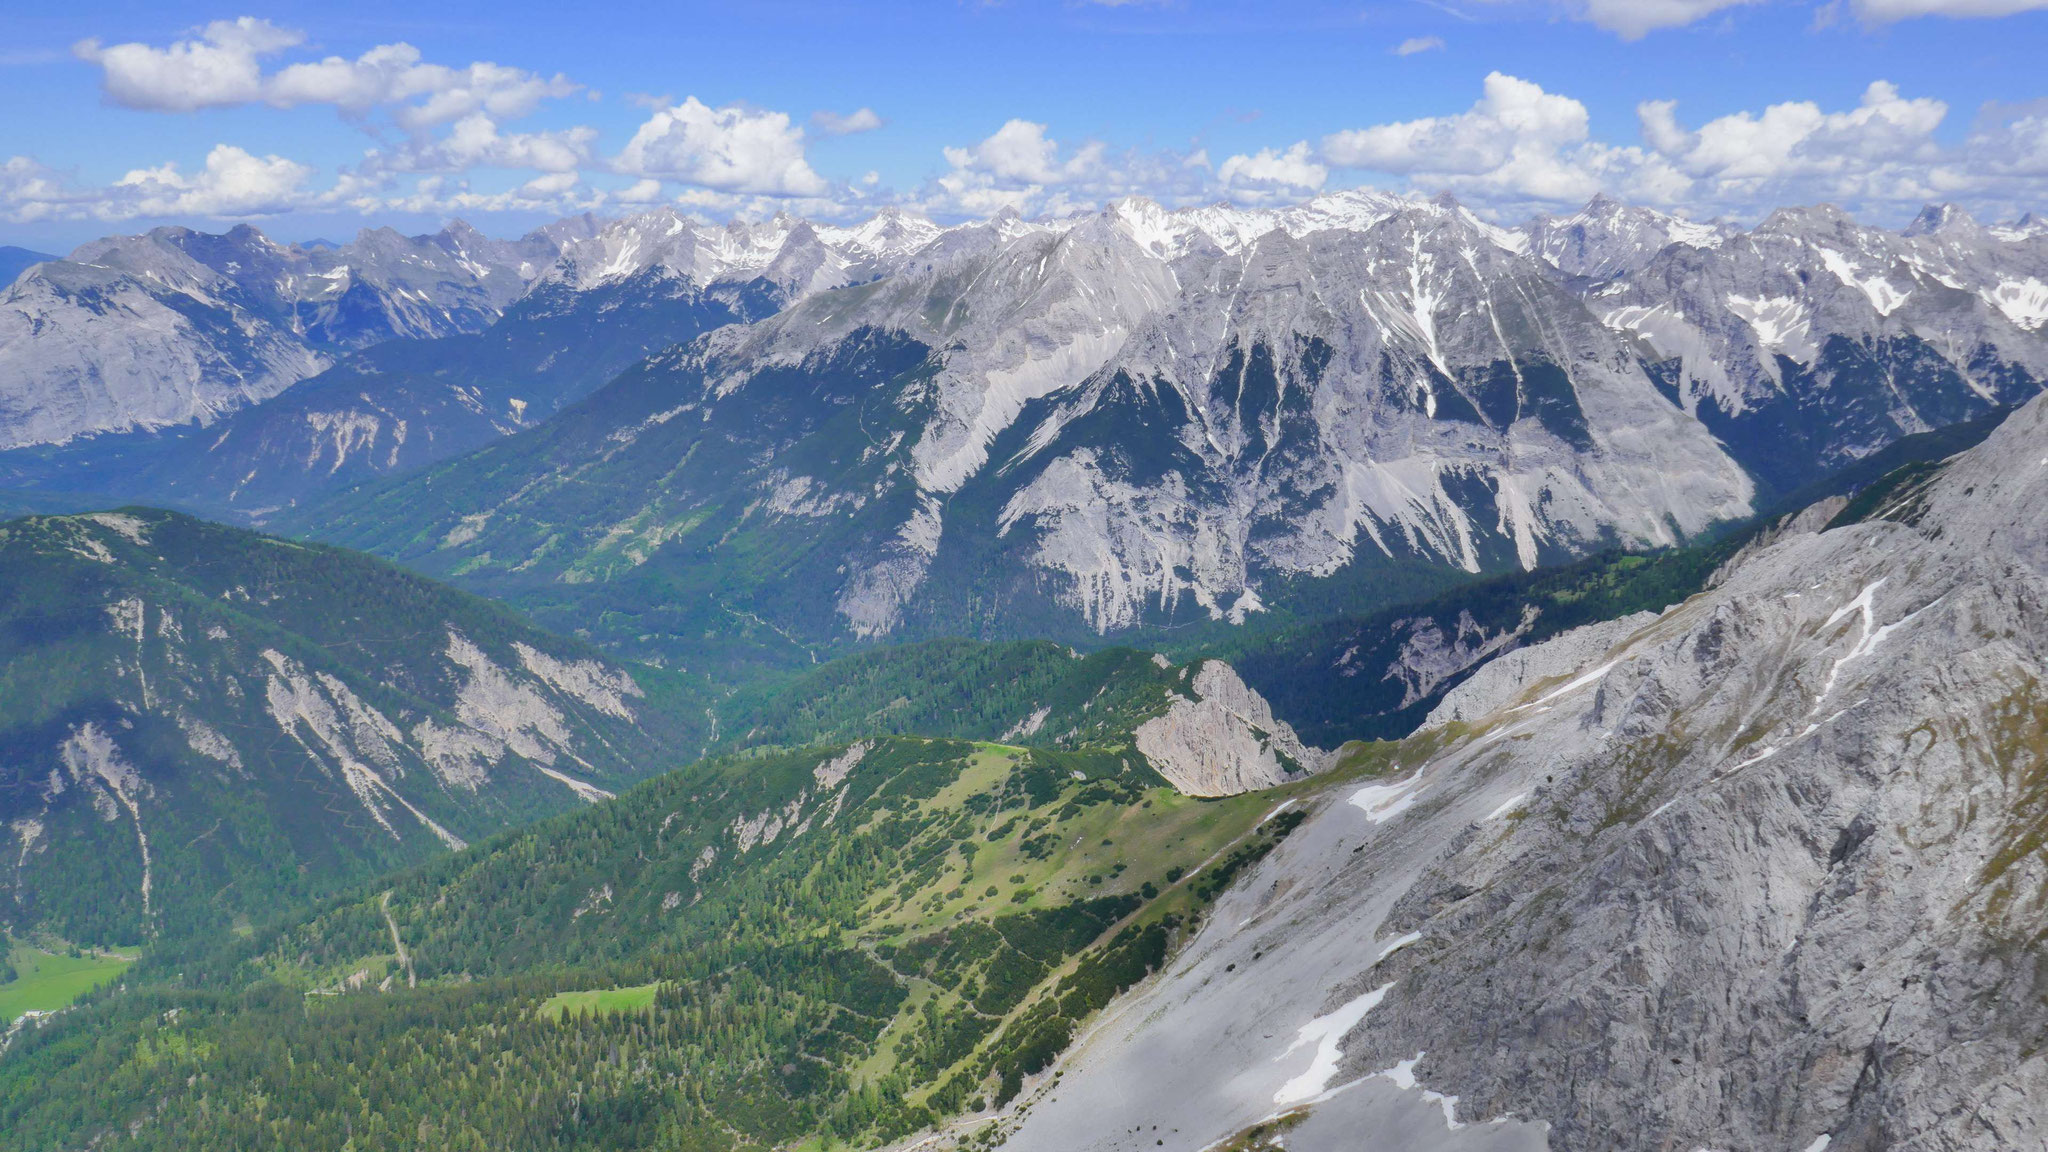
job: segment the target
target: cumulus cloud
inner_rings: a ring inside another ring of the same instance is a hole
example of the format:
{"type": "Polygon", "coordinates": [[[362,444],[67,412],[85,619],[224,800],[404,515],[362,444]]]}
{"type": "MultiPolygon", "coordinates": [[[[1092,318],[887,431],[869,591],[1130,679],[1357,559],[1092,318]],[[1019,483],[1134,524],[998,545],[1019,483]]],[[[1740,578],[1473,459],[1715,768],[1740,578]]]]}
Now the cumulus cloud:
{"type": "Polygon", "coordinates": [[[213,21],[197,31],[195,38],[177,41],[162,49],[136,42],[104,46],[96,39],[80,40],[72,50],[78,58],[99,65],[103,71],[103,90],[108,100],[129,108],[183,112],[248,103],[261,99],[264,83],[259,58],[302,43],[303,33],[281,28],[268,21],[245,16],[235,20],[213,21]]]}
{"type": "Polygon", "coordinates": [[[187,176],[174,163],[129,172],[114,184],[113,192],[131,197],[131,214],[145,217],[186,216],[237,218],[281,213],[296,207],[313,172],[310,167],[275,155],[257,157],[238,147],[221,143],[210,151],[200,171],[187,176]]]}
{"type": "Polygon", "coordinates": [[[1466,112],[1338,132],[1324,139],[1319,159],[1332,166],[1392,174],[1417,191],[1450,190],[1466,200],[1504,215],[1578,203],[1599,192],[1695,212],[1753,217],[1780,205],[1826,201],[1878,216],[1895,216],[1935,198],[1971,200],[1996,212],[2019,209],[2048,195],[2048,103],[1989,110],[1961,144],[1946,145],[1937,137],[1950,109],[1941,100],[1906,95],[1888,81],[1872,82],[1852,108],[1829,110],[1812,101],[1792,101],[1724,115],[1694,126],[1683,123],[1674,101],[1645,101],[1637,107],[1641,144],[1618,144],[1594,138],[1587,109],[1576,100],[1498,72],[1486,78],[1481,98],[1466,112]]]}
{"type": "Polygon", "coordinates": [[[1650,102],[1638,108],[1645,139],[1699,185],[1700,192],[1722,203],[1759,205],[1774,199],[1823,199],[1861,203],[1919,197],[1930,191],[1934,170],[1961,158],[1946,158],[1934,135],[1947,114],[1946,104],[1929,98],[1904,98],[1893,84],[1880,81],[1869,85],[1856,109],[1828,113],[1811,101],[1779,103],[1754,114],[1746,111],[1722,116],[1689,131],[1678,122],[1673,102],[1650,102]]]}
{"type": "MultiPolygon", "coordinates": [[[[1766,0],[1547,0],[1572,17],[1595,25],[1633,41],[1659,30],[1687,26],[1724,11],[1770,2],[1766,0]]],[[[1958,18],[1997,18],[2034,10],[2048,10],[2048,0],[1829,0],[1819,8],[1822,21],[1827,22],[1845,7],[1866,24],[1880,24],[1926,16],[1944,16],[1958,18]]],[[[1515,3],[1521,0],[1487,0],[1493,3],[1515,3]]]]}
{"type": "Polygon", "coordinates": [[[1577,17],[1631,40],[1639,39],[1656,30],[1685,26],[1724,10],[1763,2],[1763,0],[1584,0],[1578,6],[1577,17]]]}
{"type": "Polygon", "coordinates": [[[1334,164],[1399,173],[1422,171],[1471,174],[1496,170],[1509,162],[1519,150],[1544,151],[1586,139],[1589,118],[1585,106],[1573,98],[1547,93],[1539,85],[1495,71],[1485,78],[1482,98],[1466,112],[1343,131],[1325,138],[1322,149],[1334,164]]]}
{"type": "Polygon", "coordinates": [[[306,204],[312,195],[307,186],[315,171],[310,167],[276,155],[256,156],[238,147],[224,144],[213,147],[199,170],[187,173],[174,163],[129,171],[109,186],[83,187],[29,157],[15,156],[0,165],[0,216],[16,222],[68,219],[122,220],[166,217],[238,219],[279,214],[306,204]]]}
{"type": "Polygon", "coordinates": [[[954,169],[975,170],[998,180],[1018,185],[1062,183],[1083,176],[1097,166],[1106,147],[1099,142],[1089,142],[1065,160],[1059,159],[1059,144],[1047,136],[1047,125],[1020,119],[1011,119],[993,134],[969,148],[946,148],[943,153],[954,169]]]}
{"type": "Polygon", "coordinates": [[[614,194],[614,199],[623,204],[638,205],[657,204],[662,200],[663,190],[661,182],[650,178],[643,178],[625,189],[614,194]]]}
{"type": "Polygon", "coordinates": [[[607,195],[585,184],[575,172],[548,173],[511,188],[486,192],[472,188],[467,180],[438,175],[419,178],[409,190],[396,195],[374,194],[352,202],[363,210],[396,211],[427,215],[465,214],[472,215],[511,211],[567,214],[593,210],[606,204],[607,195]]]}
{"type": "Polygon", "coordinates": [[[878,130],[883,126],[883,120],[869,107],[861,107],[852,113],[843,115],[827,111],[815,112],[811,119],[812,125],[820,134],[830,136],[842,136],[878,130]]]}
{"type": "Polygon", "coordinates": [[[372,152],[366,159],[364,170],[401,172],[460,171],[475,168],[529,169],[548,174],[570,172],[590,162],[597,133],[593,127],[577,127],[560,131],[505,134],[489,115],[477,111],[455,122],[444,135],[433,139],[417,139],[390,153],[372,152]]]}
{"type": "Polygon", "coordinates": [[[1391,50],[1394,55],[1405,57],[1445,49],[1445,40],[1437,36],[1409,37],[1391,50]]]}
{"type": "Polygon", "coordinates": [[[721,192],[784,196],[820,196],[828,190],[827,182],[807,163],[805,134],[786,113],[751,109],[736,105],[713,109],[690,96],[681,104],[655,110],[612,163],[616,170],[629,175],[675,179],[721,192]]]}
{"type": "Polygon", "coordinates": [[[16,223],[27,223],[58,219],[74,219],[90,215],[96,196],[94,192],[78,188],[61,174],[31,157],[15,155],[0,164],[0,217],[16,223]]]}
{"type": "Polygon", "coordinates": [[[1069,150],[1050,137],[1045,124],[1014,118],[974,145],[942,149],[949,170],[929,182],[913,202],[922,210],[935,215],[988,215],[1008,209],[1026,214],[1066,212],[1090,207],[1125,196],[1142,194],[1172,205],[1215,194],[1216,184],[1205,153],[1113,151],[1103,142],[1090,139],[1069,150]]]}
{"type": "Polygon", "coordinates": [[[402,126],[415,130],[483,111],[501,120],[528,114],[544,99],[568,96],[580,87],[559,74],[551,77],[488,62],[452,67],[424,62],[417,48],[402,42],[374,47],[352,60],[337,56],[293,64],[266,74],[262,60],[305,42],[304,33],[247,16],[207,24],[191,37],[160,48],[139,42],[105,45],[93,38],[74,45],[74,55],[101,67],[103,90],[110,102],[135,109],[178,112],[260,103],[282,108],[326,104],[356,115],[389,105],[402,126]]]}
{"type": "MultiPolygon", "coordinates": [[[[1715,212],[1751,213],[1782,203],[1828,200],[1870,206],[1889,206],[1971,186],[1992,170],[1994,150],[1981,142],[1946,152],[1934,137],[1948,110],[1938,99],[1904,97],[1892,83],[1873,82],[1855,108],[1829,112],[1813,102],[1789,102],[1726,115],[1692,128],[1680,123],[1675,101],[1647,101],[1637,107],[1642,146],[1616,144],[1593,138],[1588,110],[1579,101],[1515,77],[1495,72],[1484,81],[1482,97],[1465,112],[1349,130],[1324,138],[1320,158],[1332,166],[1397,175],[1418,191],[1445,190],[1505,213],[1576,203],[1602,191],[1628,199],[1715,212]]],[[[2003,155],[2024,155],[2022,117],[2008,117],[2003,155]]]]}
{"type": "Polygon", "coordinates": [[[1233,155],[1224,161],[1216,173],[1222,184],[1240,199],[1252,200],[1294,198],[1320,190],[1328,179],[1328,168],[1314,159],[1306,142],[1299,142],[1283,151],[1267,148],[1250,155],[1233,155]]]}
{"type": "MultiPolygon", "coordinates": [[[[1924,199],[1955,199],[1983,208],[2034,207],[2048,195],[2048,103],[1988,109],[1960,144],[1936,138],[1950,111],[1945,103],[1875,81],[1852,108],[1794,100],[1689,124],[1674,101],[1647,100],[1637,107],[1636,141],[1597,132],[1585,103],[1504,72],[1487,75],[1470,107],[1433,116],[1348,128],[1315,140],[1242,149],[1213,165],[1206,150],[1119,150],[1097,139],[1059,140],[1046,123],[1012,118],[978,141],[943,149],[944,170],[903,196],[872,173],[850,184],[825,179],[806,154],[817,139],[876,130],[883,122],[870,107],[814,113],[806,122],[776,110],[650,97],[645,118],[618,152],[600,156],[595,128],[517,131],[510,122],[578,88],[568,80],[493,64],[434,65],[405,43],[282,65],[274,57],[304,44],[300,33],[248,17],[212,23],[168,45],[80,43],[75,52],[101,67],[108,100],[130,107],[186,111],[238,105],[331,106],[374,131],[377,146],[316,191],[313,170],[293,160],[220,144],[199,165],[142,167],[97,188],[18,156],[0,166],[0,214],[10,219],[181,217],[240,218],[310,207],[352,206],[362,211],[579,211],[595,205],[672,203],[705,215],[763,215],[782,209],[834,219],[893,201],[940,216],[1067,214],[1135,194],[1175,207],[1222,198],[1252,205],[1299,200],[1346,180],[1423,193],[1446,191],[1499,218],[1579,204],[1599,192],[1706,215],[1752,216],[1779,205],[1829,199],[1852,210],[1891,216],[1924,199]],[[618,192],[591,187],[585,174],[603,171],[623,178],[618,192]],[[467,176],[491,171],[479,190],[467,176]]],[[[1749,0],[1540,0],[1629,37],[1688,22],[1749,0]]],[[[1872,22],[1926,15],[1993,16],[2048,5],[2048,0],[1834,0],[1872,22]]],[[[1401,56],[1442,48],[1428,36],[1392,48],[1401,56]]]]}
{"type": "Polygon", "coordinates": [[[482,112],[500,120],[527,116],[545,99],[567,97],[581,88],[560,74],[550,77],[489,62],[475,62],[459,68],[424,63],[418,50],[407,43],[378,46],[351,60],[338,57],[290,65],[266,80],[264,99],[278,108],[322,103],[358,114],[379,106],[396,106],[395,117],[402,126],[415,130],[482,112]]]}
{"type": "Polygon", "coordinates": [[[1481,98],[1465,112],[1337,132],[1323,139],[1321,155],[1331,165],[1404,176],[1413,187],[1453,191],[1484,202],[1506,205],[1536,205],[1584,200],[1605,187],[1644,200],[1668,195],[1674,182],[1666,167],[1638,149],[1616,147],[1590,139],[1588,109],[1574,98],[1548,92],[1534,83],[1496,71],[1485,78],[1481,98]]]}
{"type": "MultiPolygon", "coordinates": [[[[1686,26],[1725,10],[1764,3],[1769,0],[1538,0],[1538,4],[1564,13],[1567,17],[1589,23],[1632,41],[1659,30],[1686,26]]],[[[1484,0],[1496,4],[1524,4],[1527,0],[1484,0]]]]}

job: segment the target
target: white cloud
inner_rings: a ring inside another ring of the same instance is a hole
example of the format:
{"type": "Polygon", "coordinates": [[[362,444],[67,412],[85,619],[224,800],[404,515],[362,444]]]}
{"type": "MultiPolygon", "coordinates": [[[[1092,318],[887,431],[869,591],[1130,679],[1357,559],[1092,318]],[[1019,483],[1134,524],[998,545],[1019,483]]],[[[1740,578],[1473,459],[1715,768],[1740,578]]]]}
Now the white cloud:
{"type": "MultiPolygon", "coordinates": [[[[1561,11],[1570,18],[1590,23],[1632,41],[1659,30],[1686,26],[1728,9],[1764,3],[1769,0],[1536,0],[1541,6],[1561,11]]],[[[1528,0],[1484,0],[1497,5],[1524,4],[1528,0]]]]}
{"type": "Polygon", "coordinates": [[[258,59],[303,42],[303,33],[281,28],[265,20],[245,16],[233,21],[214,21],[198,31],[197,38],[177,41],[162,50],[135,42],[105,46],[95,39],[82,40],[73,47],[74,55],[102,67],[104,93],[110,101],[131,108],[184,112],[253,102],[261,97],[264,82],[258,59]]]}
{"type": "Polygon", "coordinates": [[[883,127],[884,121],[869,107],[861,107],[852,113],[841,115],[828,111],[815,112],[811,118],[812,125],[820,134],[831,136],[849,135],[877,130],[883,127]]]}
{"type": "Polygon", "coordinates": [[[732,106],[712,109],[690,96],[682,104],[656,110],[635,134],[612,164],[616,170],[626,174],[677,179],[722,192],[782,196],[820,196],[828,190],[827,182],[811,168],[805,156],[806,136],[785,113],[732,106]]]}
{"type": "Polygon", "coordinates": [[[570,214],[600,208],[608,199],[603,192],[589,188],[575,172],[544,174],[515,187],[495,192],[477,191],[465,181],[436,175],[420,178],[409,192],[393,196],[366,195],[348,202],[363,212],[394,211],[426,215],[483,214],[508,211],[570,214]]]}
{"type": "Polygon", "coordinates": [[[1106,147],[1099,142],[1090,142],[1064,161],[1058,159],[1059,144],[1046,136],[1047,125],[1012,118],[993,134],[970,148],[946,148],[943,153],[954,169],[981,172],[996,181],[1019,186],[1059,184],[1082,177],[1098,164],[1106,147]]]}
{"type": "Polygon", "coordinates": [[[662,186],[660,181],[649,178],[643,178],[627,188],[614,194],[614,199],[621,203],[639,205],[660,203],[662,196],[662,186]]]}
{"type": "Polygon", "coordinates": [[[132,170],[105,186],[82,185],[26,156],[15,156],[0,165],[0,218],[16,222],[87,219],[114,222],[141,218],[240,219],[278,215],[321,201],[322,195],[307,188],[315,169],[276,155],[257,156],[231,144],[213,146],[198,170],[189,173],[174,162],[132,170]]]}
{"type": "Polygon", "coordinates": [[[1497,72],[1486,77],[1481,98],[1466,112],[1337,132],[1323,139],[1321,158],[1330,165],[1401,175],[1413,186],[1431,191],[1449,190],[1484,203],[1518,206],[1582,201],[1605,187],[1643,199],[1668,195],[1674,182],[1667,169],[1637,149],[1621,148],[1590,140],[1588,110],[1576,99],[1548,92],[1531,82],[1497,72]]]}
{"type": "MultiPolygon", "coordinates": [[[[1636,40],[1658,30],[1687,26],[1731,9],[1763,4],[1771,0],[1544,0],[1572,17],[1615,33],[1627,40],[1636,40]]],[[[1828,0],[1818,11],[1823,24],[1845,7],[1867,24],[1880,24],[1927,16],[1962,18],[1993,18],[2048,9],[2048,0],[1828,0]]],[[[1485,0],[1496,4],[1519,3],[1523,0],[1485,0]]]]}
{"type": "Polygon", "coordinates": [[[1925,16],[1943,16],[1959,18],[1991,18],[2008,16],[2029,11],[2048,10],[2048,0],[1852,0],[1852,6],[1857,15],[1867,22],[1884,23],[1925,16]]]}
{"type": "Polygon", "coordinates": [[[1328,165],[1398,175],[1410,188],[1430,192],[1449,190],[1475,203],[1507,214],[1581,201],[1604,189],[1638,200],[1665,201],[1682,191],[1688,180],[1662,159],[1639,148],[1619,147],[1591,139],[1589,113],[1583,103],[1519,78],[1496,72],[1485,78],[1480,98],[1465,112],[1341,131],[1323,139],[1320,158],[1328,165]]]}
{"type": "Polygon", "coordinates": [[[1068,151],[1047,135],[1047,125],[1013,118],[984,140],[970,146],[943,148],[949,171],[929,182],[913,203],[929,214],[983,216],[1007,209],[1026,214],[1061,213],[1092,207],[1124,196],[1145,195],[1171,205],[1217,194],[1205,152],[1112,152],[1104,142],[1089,140],[1068,151]]]}
{"type": "Polygon", "coordinates": [[[1723,10],[1760,3],[1764,0],[1584,0],[1579,13],[1580,18],[1619,35],[1626,40],[1640,39],[1652,31],[1689,25],[1723,10]]]}
{"type": "Polygon", "coordinates": [[[1487,76],[1481,98],[1466,112],[1338,132],[1324,139],[1320,159],[1328,165],[1394,174],[1416,191],[1452,191],[1463,199],[1504,215],[1583,202],[1597,192],[1709,214],[1753,215],[1781,205],[1826,200],[1888,215],[1927,199],[1968,196],[1971,190],[2012,184],[2020,157],[2038,156],[2048,173],[2048,109],[2013,109],[1959,148],[1945,149],[1935,136],[1949,109],[1938,99],[1906,97],[1890,82],[1873,82],[1853,109],[1830,111],[1806,100],[1721,116],[1693,129],[1681,123],[1673,101],[1645,101],[1637,109],[1643,146],[1621,145],[1593,137],[1588,111],[1579,101],[1503,73],[1487,76]]]}
{"type": "Polygon", "coordinates": [[[238,147],[221,143],[210,151],[201,170],[188,176],[170,162],[155,168],[130,171],[111,186],[103,211],[121,216],[239,218],[278,214],[299,206],[305,195],[305,185],[313,174],[311,167],[274,155],[257,157],[238,147]]]}
{"type": "Polygon", "coordinates": [[[577,127],[561,131],[505,134],[485,112],[474,112],[453,123],[445,135],[431,140],[415,139],[390,154],[371,152],[364,166],[367,171],[423,172],[436,171],[456,172],[478,167],[533,170],[545,173],[569,172],[589,163],[597,133],[594,128],[577,127]]]}
{"type": "Polygon", "coordinates": [[[0,217],[16,223],[25,223],[57,219],[73,219],[89,215],[95,194],[75,187],[61,175],[31,157],[15,155],[0,164],[0,217]]]}
{"type": "Polygon", "coordinates": [[[1535,84],[1496,71],[1485,78],[1482,98],[1467,112],[1343,131],[1324,138],[1323,153],[1336,165],[1400,173],[1420,171],[1473,174],[1497,170],[1520,153],[1547,151],[1586,139],[1589,119],[1584,105],[1568,97],[1550,94],[1535,84]]]}
{"type": "Polygon", "coordinates": [[[1283,151],[1267,148],[1251,155],[1234,155],[1226,159],[1218,171],[1218,178],[1225,187],[1242,199],[1296,198],[1320,190],[1327,181],[1329,169],[1312,158],[1307,142],[1299,142],[1283,151]]]}
{"type": "Polygon", "coordinates": [[[156,111],[185,112],[263,102],[279,108],[326,104],[357,116],[377,107],[391,107],[400,125],[414,131],[483,111],[500,120],[526,115],[544,99],[565,97],[580,87],[559,74],[551,77],[484,61],[457,68],[423,62],[419,50],[404,42],[373,47],[353,60],[337,56],[291,64],[271,74],[264,74],[262,60],[305,42],[304,34],[261,19],[246,17],[208,24],[193,37],[159,48],[138,42],[104,46],[96,39],[75,44],[74,54],[101,67],[106,98],[125,107],[156,111]]]}
{"type": "Polygon", "coordinates": [[[581,88],[560,74],[550,77],[489,62],[477,62],[458,68],[422,63],[420,51],[406,43],[374,47],[352,61],[337,56],[288,66],[266,81],[264,99],[278,108],[325,103],[357,114],[379,106],[398,106],[395,115],[401,126],[415,130],[482,112],[502,121],[530,114],[544,99],[567,97],[581,88]]]}
{"type": "Polygon", "coordinates": [[[1444,40],[1439,36],[1409,37],[1391,50],[1394,55],[1405,57],[1428,52],[1443,50],[1446,46],[1444,40]]]}
{"type": "Polygon", "coordinates": [[[1714,119],[1689,132],[1678,123],[1672,102],[1647,103],[1638,109],[1646,139],[1680,169],[1705,183],[1716,200],[1757,204],[1772,198],[1823,199],[1854,201],[1915,195],[1926,186],[1928,169],[1943,157],[1934,135],[1946,115],[1947,105],[1935,99],[1902,97],[1896,87],[1880,80],[1869,85],[1856,109],[1828,113],[1811,101],[1775,104],[1756,114],[1741,112],[1714,119]]]}

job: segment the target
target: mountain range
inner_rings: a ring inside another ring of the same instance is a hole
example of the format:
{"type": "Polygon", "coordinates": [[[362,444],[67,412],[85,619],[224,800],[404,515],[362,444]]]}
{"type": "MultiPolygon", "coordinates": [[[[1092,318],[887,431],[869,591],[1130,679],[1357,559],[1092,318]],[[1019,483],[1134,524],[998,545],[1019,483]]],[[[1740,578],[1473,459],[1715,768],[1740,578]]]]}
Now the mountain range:
{"type": "Polygon", "coordinates": [[[786,218],[710,229],[666,210],[604,223],[580,217],[501,244],[459,227],[411,240],[376,231],[343,248],[281,249],[246,227],[216,239],[174,230],[96,244],[25,274],[10,289],[10,442],[0,461],[16,489],[83,491],[260,519],[374,550],[540,612],[542,621],[645,658],[724,665],[702,635],[739,636],[753,659],[772,663],[881,637],[1126,634],[1376,598],[1390,604],[1466,575],[1686,540],[1908,436],[2025,401],[2048,370],[2048,229],[1979,225],[1956,209],[1932,209],[1901,233],[1865,227],[1829,207],[1780,211],[1750,230],[1691,222],[1602,198],[1576,214],[1503,230],[1455,205],[1350,191],[1284,210],[1166,209],[1138,200],[1064,220],[999,219],[948,228],[896,211],[847,229],[786,218]],[[108,391],[103,359],[116,351],[155,376],[108,391]],[[151,308],[184,317],[167,332],[151,308]]]}
{"type": "Polygon", "coordinates": [[[1332,1152],[1370,1138],[1405,1149],[2009,1149],[2043,1144],[2048,797],[2042,703],[2048,544],[2030,501],[2048,481],[2048,227],[1931,208],[1901,231],[1867,227],[1826,205],[1703,224],[1611,200],[1504,228],[1455,203],[1352,191],[1272,210],[1119,202],[1093,213],[945,226],[896,210],[851,227],[781,217],[712,228],[673,212],[560,221],[515,240],[370,231],[338,247],[159,228],[25,267],[0,312],[0,525],[0,921],[12,946],[84,964],[139,950],[114,984],[49,991],[0,965],[8,1026],[0,1038],[0,1133],[20,1148],[632,1148],[1332,1152]]]}
{"type": "Polygon", "coordinates": [[[721,328],[641,362],[555,421],[472,454],[282,514],[279,524],[378,552],[529,607],[549,623],[650,658],[722,664],[700,637],[751,632],[759,660],[865,641],[938,634],[1143,636],[1196,624],[1413,598],[1464,574],[1532,567],[1611,547],[1668,547],[1911,435],[1992,412],[2033,394],[2043,352],[2039,322],[2002,306],[2043,241],[1950,225],[1904,237],[1872,230],[1856,248],[1839,213],[1784,214],[1715,246],[1683,223],[1601,203],[1541,234],[1576,229],[1585,250],[1656,246],[1627,277],[1590,289],[1456,205],[1349,194],[1271,218],[1165,211],[1133,202],[1064,226],[1005,219],[945,232],[880,279],[805,295],[769,319],[721,328]],[[1839,330],[1793,357],[1741,313],[1744,299],[1771,299],[1839,330]],[[1705,348],[1694,356],[1629,300],[1663,283],[1705,348]],[[1751,375],[1710,379],[1704,365],[1747,365],[1751,375]]]}

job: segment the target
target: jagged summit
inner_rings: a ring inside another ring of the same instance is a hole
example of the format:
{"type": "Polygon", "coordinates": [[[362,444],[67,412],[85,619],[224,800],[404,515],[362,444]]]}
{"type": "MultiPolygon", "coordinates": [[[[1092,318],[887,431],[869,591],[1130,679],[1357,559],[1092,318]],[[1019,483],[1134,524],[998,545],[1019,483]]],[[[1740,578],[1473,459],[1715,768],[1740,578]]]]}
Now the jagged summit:
{"type": "Polygon", "coordinates": [[[1981,226],[1969,213],[1958,205],[1946,203],[1926,205],[1903,230],[1902,235],[1910,237],[1936,234],[1947,230],[1978,231],[1981,226]]]}
{"type": "Polygon", "coordinates": [[[352,542],[406,523],[404,556],[485,582],[514,571],[580,588],[701,561],[689,534],[738,490],[762,499],[738,536],[835,530],[811,549],[807,635],[873,638],[944,624],[961,603],[1010,602],[1106,633],[1186,618],[1243,620],[1318,582],[1412,562],[1472,572],[1683,539],[1909,436],[2026,400],[2048,379],[2048,249],[1937,209],[1917,231],[1866,227],[1832,206],[1782,209],[1748,232],[1598,197],[1579,212],[1506,229],[1457,203],[1358,189],[1286,207],[1169,207],[1138,197],[1051,221],[1010,213],[950,227],[895,209],[848,226],[778,216],[710,225],[668,206],[610,220],[571,218],[517,243],[552,256],[528,262],[453,225],[430,243],[373,231],[345,250],[313,255],[261,245],[251,232],[106,241],[106,265],[50,264],[13,287],[19,333],[0,337],[0,363],[23,364],[0,399],[0,423],[20,444],[102,429],[237,418],[185,490],[242,509],[267,509],[451,455],[540,422],[653,352],[592,410],[613,447],[551,460],[530,441],[491,480],[418,492],[393,509],[336,513],[352,542]],[[377,333],[484,325],[500,314],[486,353],[403,374],[404,343],[283,404],[265,397],[377,333]],[[218,322],[130,326],[79,303],[104,283],[147,300],[182,291],[220,302],[218,322]],[[616,500],[596,509],[549,486],[616,468],[616,500]],[[725,443],[755,446],[713,470],[693,443],[724,425],[725,443]],[[1002,595],[963,583],[1015,572],[1002,595]],[[31,335],[67,325],[88,334],[68,343],[31,335]],[[434,268],[431,292],[406,277],[434,268]]]}

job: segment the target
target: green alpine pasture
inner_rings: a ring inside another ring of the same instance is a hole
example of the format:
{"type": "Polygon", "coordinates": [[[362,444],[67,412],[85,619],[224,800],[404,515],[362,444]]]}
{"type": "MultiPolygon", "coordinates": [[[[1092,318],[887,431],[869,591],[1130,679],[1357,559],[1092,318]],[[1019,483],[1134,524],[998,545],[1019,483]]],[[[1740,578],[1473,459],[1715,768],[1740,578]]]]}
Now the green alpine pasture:
{"type": "Polygon", "coordinates": [[[5,965],[14,975],[0,983],[0,1025],[8,1024],[28,1011],[52,1012],[69,1006],[84,994],[121,976],[139,957],[136,949],[82,950],[79,956],[68,955],[68,950],[49,950],[29,943],[11,941],[5,965]]]}

